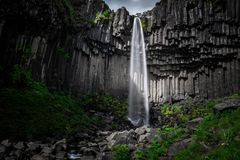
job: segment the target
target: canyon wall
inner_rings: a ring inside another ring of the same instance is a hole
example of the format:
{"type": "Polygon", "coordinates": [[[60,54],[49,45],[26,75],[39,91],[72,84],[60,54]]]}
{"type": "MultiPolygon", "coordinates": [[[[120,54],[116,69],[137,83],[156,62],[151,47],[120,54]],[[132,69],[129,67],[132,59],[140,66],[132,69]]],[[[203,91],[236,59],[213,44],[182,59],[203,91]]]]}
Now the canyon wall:
{"type": "MultiPolygon", "coordinates": [[[[52,89],[59,89],[77,96],[88,93],[97,93],[101,92],[126,97],[128,93],[129,64],[131,33],[133,18],[124,7],[110,14],[110,18],[106,21],[95,21],[96,14],[109,9],[107,5],[101,0],[67,0],[52,2],[36,0],[31,2],[17,1],[9,2],[5,0],[1,0],[0,21],[0,39],[1,65],[4,69],[5,74],[9,73],[13,64],[23,63],[23,56],[30,50],[29,56],[25,56],[24,66],[31,68],[34,78],[43,81],[52,89]]],[[[236,0],[229,1],[223,0],[161,0],[152,10],[138,15],[141,17],[147,45],[150,97],[152,102],[175,101],[188,98],[212,98],[230,95],[240,90],[240,19],[240,2],[236,0]]]]}

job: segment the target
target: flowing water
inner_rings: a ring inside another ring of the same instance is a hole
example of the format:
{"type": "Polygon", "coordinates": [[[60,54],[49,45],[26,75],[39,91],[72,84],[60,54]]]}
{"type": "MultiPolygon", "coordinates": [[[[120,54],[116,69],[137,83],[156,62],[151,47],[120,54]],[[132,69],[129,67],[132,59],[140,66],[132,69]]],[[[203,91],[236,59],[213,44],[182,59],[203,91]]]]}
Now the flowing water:
{"type": "Polygon", "coordinates": [[[132,37],[131,48],[130,69],[129,95],[129,107],[128,111],[129,113],[128,118],[131,122],[132,124],[136,126],[145,125],[149,125],[149,111],[148,90],[148,86],[147,67],[146,56],[145,45],[144,36],[141,22],[139,18],[135,17],[134,21],[132,37]]]}

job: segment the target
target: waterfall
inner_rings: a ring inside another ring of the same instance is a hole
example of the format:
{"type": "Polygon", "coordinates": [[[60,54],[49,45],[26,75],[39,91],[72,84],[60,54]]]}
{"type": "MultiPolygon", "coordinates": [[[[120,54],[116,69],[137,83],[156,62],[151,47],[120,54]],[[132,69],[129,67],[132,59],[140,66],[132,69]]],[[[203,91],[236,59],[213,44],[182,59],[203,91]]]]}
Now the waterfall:
{"type": "Polygon", "coordinates": [[[148,91],[148,87],[147,66],[146,57],[145,44],[143,31],[141,22],[139,18],[135,16],[132,35],[131,48],[130,69],[129,95],[128,100],[129,98],[128,118],[134,126],[139,126],[143,124],[145,125],[149,125],[149,110],[148,91]]]}

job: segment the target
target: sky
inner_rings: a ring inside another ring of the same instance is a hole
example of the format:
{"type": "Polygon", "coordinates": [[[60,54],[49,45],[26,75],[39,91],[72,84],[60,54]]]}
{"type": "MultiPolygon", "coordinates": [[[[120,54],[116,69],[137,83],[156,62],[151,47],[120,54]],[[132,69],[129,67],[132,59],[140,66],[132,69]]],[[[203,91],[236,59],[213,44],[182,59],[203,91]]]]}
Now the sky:
{"type": "Polygon", "coordinates": [[[128,10],[130,14],[135,15],[137,13],[141,13],[148,10],[152,9],[155,5],[155,3],[161,1],[159,0],[105,0],[105,2],[109,5],[110,9],[114,10],[115,12],[119,7],[120,9],[123,5],[128,10]]]}

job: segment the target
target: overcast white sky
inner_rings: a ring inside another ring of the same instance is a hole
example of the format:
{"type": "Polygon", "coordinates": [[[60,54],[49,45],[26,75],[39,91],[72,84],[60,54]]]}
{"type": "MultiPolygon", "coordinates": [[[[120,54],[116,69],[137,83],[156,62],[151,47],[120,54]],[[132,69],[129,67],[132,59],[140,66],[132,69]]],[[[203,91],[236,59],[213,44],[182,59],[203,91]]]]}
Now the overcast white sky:
{"type": "Polygon", "coordinates": [[[152,9],[155,5],[155,3],[161,1],[159,0],[105,0],[105,1],[109,6],[109,7],[115,11],[119,8],[121,8],[123,5],[130,13],[131,14],[142,13],[142,12],[152,9]]]}

